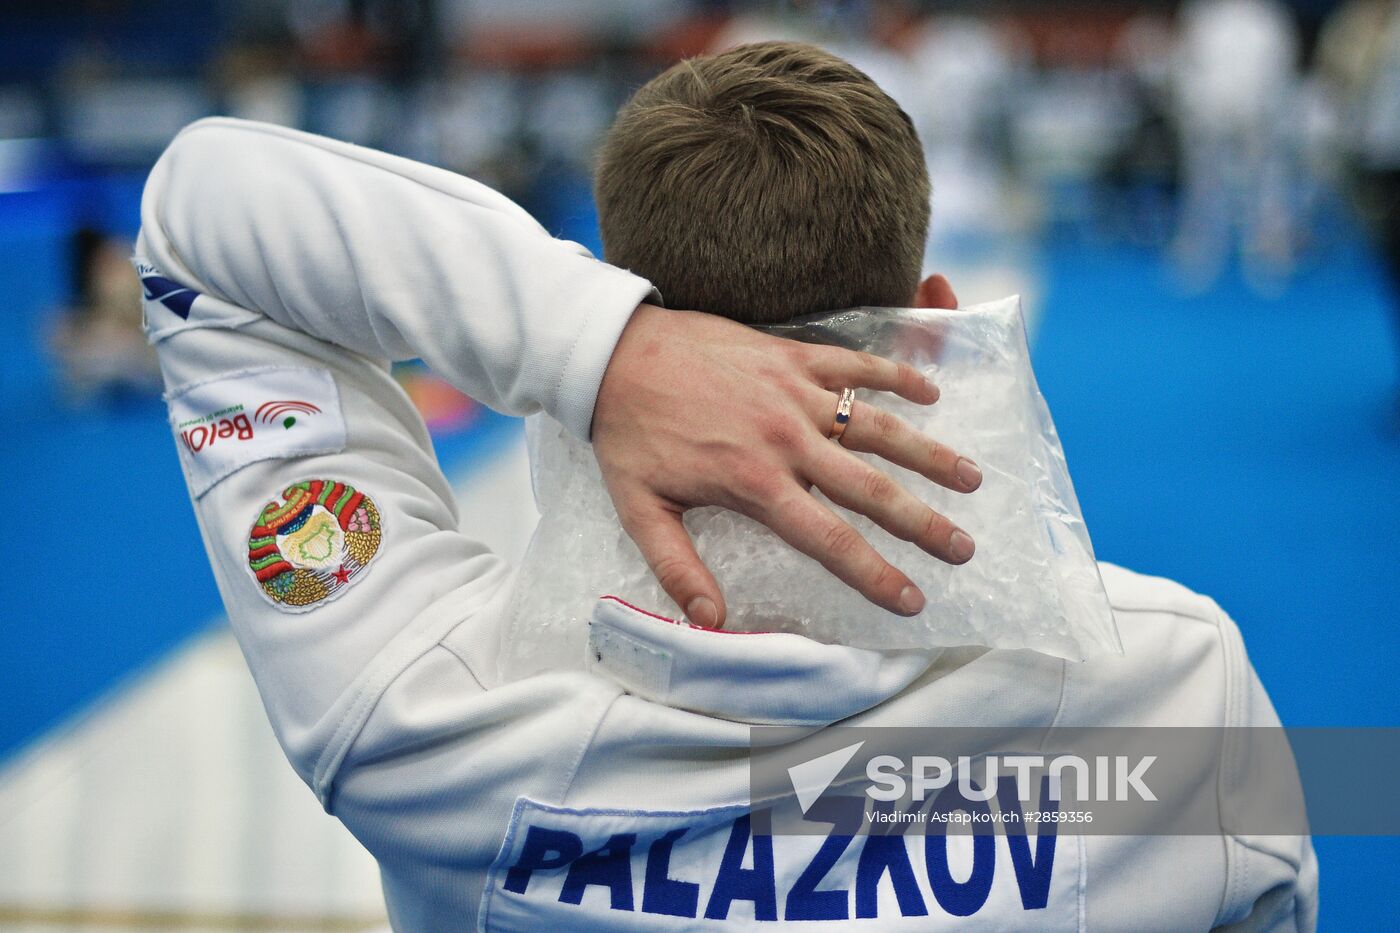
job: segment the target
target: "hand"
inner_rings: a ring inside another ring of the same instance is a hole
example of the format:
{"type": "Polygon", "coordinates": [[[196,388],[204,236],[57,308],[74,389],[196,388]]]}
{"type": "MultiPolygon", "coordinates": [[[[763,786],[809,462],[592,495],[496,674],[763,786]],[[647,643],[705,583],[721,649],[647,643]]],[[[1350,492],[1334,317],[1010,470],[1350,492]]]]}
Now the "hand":
{"type": "Polygon", "coordinates": [[[717,582],[700,559],[680,519],[688,508],[716,505],[753,517],[879,606],[903,615],[916,614],[924,606],[924,595],[853,528],[810,494],[813,485],[841,507],[866,515],[889,532],[952,564],[970,560],[975,546],[967,534],[849,451],[870,452],[955,491],[970,492],[981,483],[981,471],[971,462],[876,407],[857,402],[841,446],[828,439],[841,387],[891,391],[915,403],[934,404],[939,390],[914,368],[855,351],[799,343],[765,335],[722,317],[642,305],[623,331],[600,386],[592,427],[593,448],[624,530],[633,538],[661,585],[695,625],[722,627],[726,610],[717,582]]]}

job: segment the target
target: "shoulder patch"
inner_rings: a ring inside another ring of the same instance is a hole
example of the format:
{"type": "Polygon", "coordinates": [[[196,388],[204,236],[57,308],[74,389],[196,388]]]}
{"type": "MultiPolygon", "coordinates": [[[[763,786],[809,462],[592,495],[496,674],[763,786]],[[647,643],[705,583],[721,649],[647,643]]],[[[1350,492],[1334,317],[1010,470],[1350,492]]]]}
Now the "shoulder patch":
{"type": "Polygon", "coordinates": [[[366,571],[381,546],[382,518],[372,498],[345,483],[328,479],[317,479],[291,484],[263,508],[250,531],[248,545],[248,565],[260,589],[269,600],[285,611],[303,611],[334,598],[366,571]]]}
{"type": "Polygon", "coordinates": [[[167,396],[172,430],[192,493],[197,499],[223,479],[250,464],[269,459],[280,459],[338,452],[345,448],[347,431],[337,387],[329,370],[305,367],[264,367],[226,374],[177,389],[167,396]]]}

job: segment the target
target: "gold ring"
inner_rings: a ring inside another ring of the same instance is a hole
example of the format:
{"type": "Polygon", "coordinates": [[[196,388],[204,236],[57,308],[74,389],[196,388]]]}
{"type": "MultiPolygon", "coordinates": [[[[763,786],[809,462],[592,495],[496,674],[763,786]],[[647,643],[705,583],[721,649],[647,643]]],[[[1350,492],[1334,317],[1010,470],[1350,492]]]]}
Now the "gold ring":
{"type": "Polygon", "coordinates": [[[845,388],[841,393],[836,410],[833,426],[829,434],[829,438],[839,443],[848,426],[855,397],[855,389],[845,388]]]}

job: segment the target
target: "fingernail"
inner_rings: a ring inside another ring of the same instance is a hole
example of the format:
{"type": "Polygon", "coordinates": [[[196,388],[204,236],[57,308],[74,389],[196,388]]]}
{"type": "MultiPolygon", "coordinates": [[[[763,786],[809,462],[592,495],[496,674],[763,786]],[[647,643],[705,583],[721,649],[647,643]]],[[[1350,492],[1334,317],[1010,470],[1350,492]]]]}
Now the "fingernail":
{"type": "Polygon", "coordinates": [[[949,541],[950,552],[956,563],[963,563],[970,559],[975,551],[975,545],[972,538],[961,530],[955,530],[951,535],[949,541]]]}
{"type": "Polygon", "coordinates": [[[960,458],[956,464],[955,471],[958,478],[968,490],[976,489],[981,483],[983,476],[982,472],[976,464],[967,458],[960,458]]]}
{"type": "Polygon", "coordinates": [[[899,599],[900,608],[907,614],[912,615],[921,611],[925,604],[925,598],[919,589],[913,585],[909,585],[902,590],[899,599]]]}
{"type": "Polygon", "coordinates": [[[703,595],[695,597],[687,603],[685,609],[687,617],[693,624],[708,628],[715,628],[718,621],[718,615],[715,603],[708,597],[703,595]]]}
{"type": "Polygon", "coordinates": [[[937,385],[929,377],[924,377],[924,384],[926,393],[930,399],[930,404],[938,400],[941,393],[937,385]]]}

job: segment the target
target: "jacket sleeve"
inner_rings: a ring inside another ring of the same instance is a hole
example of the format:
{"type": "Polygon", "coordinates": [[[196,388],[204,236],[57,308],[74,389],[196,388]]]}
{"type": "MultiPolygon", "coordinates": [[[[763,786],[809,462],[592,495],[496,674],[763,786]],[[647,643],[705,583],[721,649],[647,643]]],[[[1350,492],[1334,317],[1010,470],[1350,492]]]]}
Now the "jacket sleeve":
{"type": "MultiPolygon", "coordinates": [[[[651,285],[549,235],[511,201],[465,178],[394,157],[271,126],[215,118],[196,123],[180,134],[155,166],[145,192],[135,261],[143,280],[147,332],[160,357],[176,445],[222,599],[280,741],[296,769],[329,808],[338,767],[377,702],[403,671],[432,659],[444,634],[456,629],[481,657],[490,657],[507,590],[508,568],[471,537],[471,516],[461,525],[423,422],[389,371],[389,360],[420,356],[457,387],[493,408],[518,415],[544,409],[586,438],[596,392],[616,339],[651,285]]],[[[461,704],[485,705],[480,678],[463,672],[461,704]]],[[[489,715],[507,716],[511,703],[494,702],[489,715]]]]}
{"type": "Polygon", "coordinates": [[[1220,774],[1220,804],[1224,813],[1232,813],[1247,826],[1224,834],[1228,869],[1225,891],[1215,930],[1235,932],[1312,933],[1317,927],[1319,888],[1318,864],[1310,835],[1263,834],[1249,829],[1306,827],[1305,804],[1296,762],[1276,710],[1246,654],[1239,628],[1218,606],[1226,664],[1226,727],[1220,774]]]}
{"type": "MultiPolygon", "coordinates": [[[[503,196],[465,177],[386,154],[271,125],[215,117],[194,123],[175,138],[150,175],[142,208],[142,252],[162,277],[364,356],[396,360],[421,356],[432,368],[474,398],[508,414],[521,415],[544,409],[586,440],[599,383],[616,340],[636,306],[652,291],[649,282],[595,261],[582,246],[553,239],[527,213],[503,196]]],[[[172,329],[199,325],[161,306],[151,332],[157,338],[172,329]]]]}

